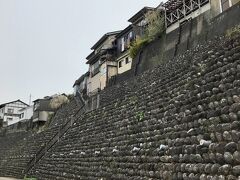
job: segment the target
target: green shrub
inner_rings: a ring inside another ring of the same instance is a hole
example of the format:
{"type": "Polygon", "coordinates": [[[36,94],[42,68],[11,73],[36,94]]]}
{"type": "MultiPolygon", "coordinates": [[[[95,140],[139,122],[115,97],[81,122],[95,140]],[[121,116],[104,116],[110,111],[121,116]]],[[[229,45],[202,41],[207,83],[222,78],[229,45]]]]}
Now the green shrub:
{"type": "Polygon", "coordinates": [[[160,10],[156,10],[154,11],[148,11],[150,12],[146,13],[145,18],[147,22],[146,35],[147,36],[149,41],[152,41],[161,36],[165,29],[165,21],[164,16],[165,15],[161,14],[160,10]]]}
{"type": "Polygon", "coordinates": [[[240,25],[236,26],[226,31],[226,37],[230,38],[234,38],[240,34],[240,25]]]}
{"type": "Polygon", "coordinates": [[[25,180],[37,180],[37,178],[29,177],[25,176],[24,179],[25,180]]]}
{"type": "Polygon", "coordinates": [[[130,103],[135,104],[138,102],[138,98],[135,94],[135,96],[133,96],[129,98],[130,102],[130,103]]]}
{"type": "Polygon", "coordinates": [[[148,39],[144,38],[137,38],[132,44],[130,47],[129,53],[130,51],[130,56],[132,59],[136,57],[138,53],[144,46],[148,44],[149,40],[148,42],[148,39]]]}
{"type": "Polygon", "coordinates": [[[141,112],[137,112],[135,116],[135,117],[138,121],[142,121],[144,118],[144,112],[142,110],[141,112]]]}
{"type": "Polygon", "coordinates": [[[165,30],[165,24],[164,17],[159,10],[154,10],[156,11],[153,11],[146,13],[145,17],[147,24],[144,37],[139,37],[131,44],[130,49],[130,56],[131,58],[135,58],[141,49],[146,45],[152,41],[156,39],[162,35],[165,30]]]}

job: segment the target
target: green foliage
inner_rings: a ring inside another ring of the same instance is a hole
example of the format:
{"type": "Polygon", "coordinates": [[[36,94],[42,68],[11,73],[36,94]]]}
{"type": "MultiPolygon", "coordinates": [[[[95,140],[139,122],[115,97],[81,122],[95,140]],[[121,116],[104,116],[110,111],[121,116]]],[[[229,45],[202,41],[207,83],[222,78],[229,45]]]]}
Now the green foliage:
{"type": "Polygon", "coordinates": [[[198,66],[198,72],[202,73],[206,71],[207,65],[202,63],[199,63],[198,66]]]}
{"type": "Polygon", "coordinates": [[[165,30],[165,24],[164,17],[160,12],[159,10],[155,10],[157,11],[153,11],[146,13],[145,17],[147,24],[147,26],[145,30],[145,36],[143,37],[138,37],[130,46],[130,57],[134,59],[142,48],[149,43],[154,40],[161,36],[165,30]]]}
{"type": "Polygon", "coordinates": [[[32,177],[28,177],[26,176],[25,175],[24,180],[37,180],[37,178],[32,177]]]}
{"type": "Polygon", "coordinates": [[[135,117],[138,121],[142,121],[144,118],[144,112],[142,110],[141,112],[137,112],[135,116],[135,117]]]}
{"type": "Polygon", "coordinates": [[[240,34],[240,25],[236,26],[226,31],[226,37],[230,38],[234,38],[240,34]]]}
{"type": "Polygon", "coordinates": [[[165,29],[165,24],[164,17],[161,13],[160,10],[155,10],[157,11],[151,11],[147,13],[146,12],[145,18],[148,24],[146,30],[146,36],[147,36],[149,41],[152,41],[161,36],[165,29]]]}
{"type": "Polygon", "coordinates": [[[138,102],[138,97],[137,96],[133,96],[129,98],[130,103],[135,104],[138,102]]]}
{"type": "Polygon", "coordinates": [[[130,49],[130,56],[131,58],[135,58],[140,50],[146,45],[147,45],[149,41],[147,40],[149,39],[142,38],[138,38],[131,44],[130,49]]]}

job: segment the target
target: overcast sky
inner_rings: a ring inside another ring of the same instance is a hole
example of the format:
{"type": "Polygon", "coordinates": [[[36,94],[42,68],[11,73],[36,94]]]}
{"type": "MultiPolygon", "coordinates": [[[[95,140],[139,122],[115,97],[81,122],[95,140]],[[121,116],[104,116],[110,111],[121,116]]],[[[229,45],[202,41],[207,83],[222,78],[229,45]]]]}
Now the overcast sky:
{"type": "Polygon", "coordinates": [[[57,93],[72,93],[72,85],[77,78],[88,70],[85,58],[91,52],[90,49],[95,42],[106,32],[124,29],[128,24],[127,20],[144,6],[151,6],[156,7],[162,0],[64,0],[0,0],[0,104],[18,99],[20,99],[28,103],[30,94],[32,95],[32,100],[57,93]]]}

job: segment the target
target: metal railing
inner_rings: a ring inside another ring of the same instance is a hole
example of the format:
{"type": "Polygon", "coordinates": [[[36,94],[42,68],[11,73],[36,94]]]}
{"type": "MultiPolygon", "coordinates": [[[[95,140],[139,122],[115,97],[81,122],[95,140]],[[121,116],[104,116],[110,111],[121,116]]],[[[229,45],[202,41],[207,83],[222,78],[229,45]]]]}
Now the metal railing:
{"type": "Polygon", "coordinates": [[[36,164],[48,151],[51,148],[57,143],[60,139],[68,130],[74,123],[76,119],[75,118],[78,113],[80,113],[81,110],[83,110],[82,114],[83,113],[85,112],[85,104],[83,104],[78,110],[71,118],[71,120],[66,122],[64,125],[60,126],[59,127],[59,131],[42,147],[41,148],[29,162],[25,171],[24,174],[27,174],[36,164]]]}
{"type": "Polygon", "coordinates": [[[183,4],[177,8],[168,12],[167,8],[166,10],[165,8],[165,22],[167,27],[168,27],[181,19],[187,16],[191,13],[199,9],[206,4],[209,3],[209,0],[183,0],[183,4]]]}

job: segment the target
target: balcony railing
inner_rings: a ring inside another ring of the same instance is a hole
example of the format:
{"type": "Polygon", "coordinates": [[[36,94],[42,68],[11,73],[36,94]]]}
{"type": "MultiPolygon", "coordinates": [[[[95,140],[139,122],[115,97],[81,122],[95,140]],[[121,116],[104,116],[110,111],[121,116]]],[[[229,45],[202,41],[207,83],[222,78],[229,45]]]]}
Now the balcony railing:
{"type": "Polygon", "coordinates": [[[165,22],[167,27],[171,26],[173,24],[178,21],[187,16],[198,9],[199,9],[206,4],[209,3],[209,0],[182,0],[180,5],[177,7],[173,9],[167,9],[165,6],[165,22]]]}

